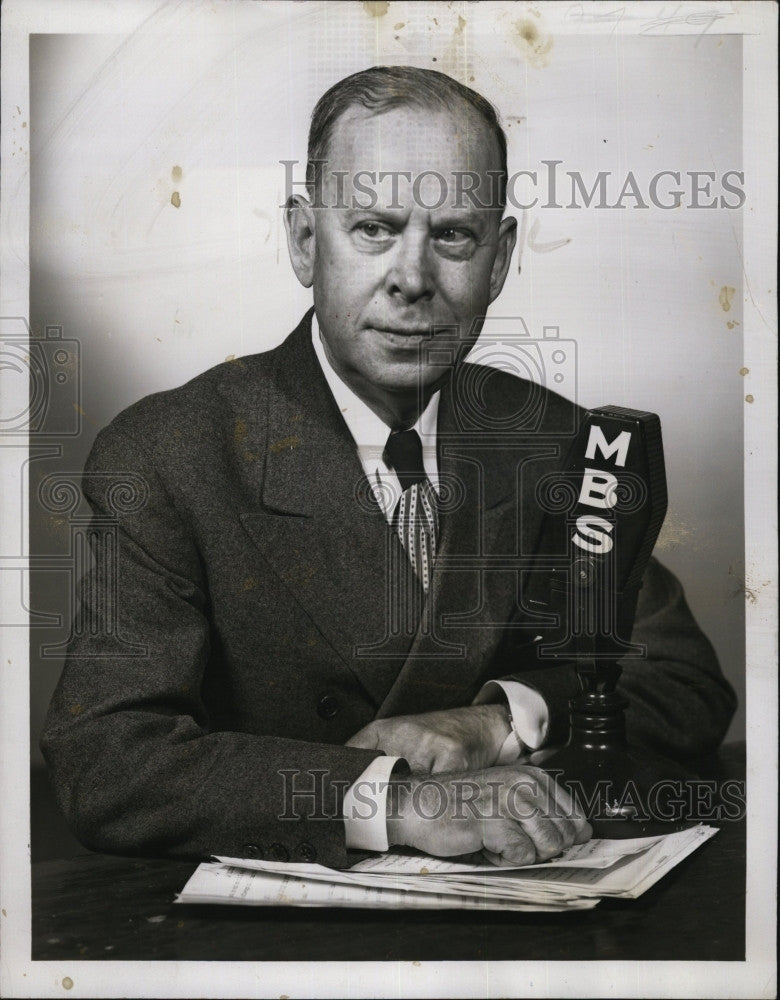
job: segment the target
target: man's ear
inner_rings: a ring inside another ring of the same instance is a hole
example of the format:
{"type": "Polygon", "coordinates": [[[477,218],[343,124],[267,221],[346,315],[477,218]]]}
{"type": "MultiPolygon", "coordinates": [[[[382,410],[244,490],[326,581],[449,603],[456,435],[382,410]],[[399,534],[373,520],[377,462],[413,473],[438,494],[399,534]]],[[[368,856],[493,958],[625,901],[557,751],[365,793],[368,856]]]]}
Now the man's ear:
{"type": "Polygon", "coordinates": [[[312,287],[314,276],[315,238],[315,220],[313,208],[305,198],[299,195],[293,195],[287,199],[284,211],[284,220],[291,263],[298,279],[305,288],[312,287]]]}
{"type": "Polygon", "coordinates": [[[490,282],[490,303],[494,301],[501,291],[505,282],[517,238],[517,220],[513,217],[505,217],[500,224],[496,257],[492,268],[490,282]]]}

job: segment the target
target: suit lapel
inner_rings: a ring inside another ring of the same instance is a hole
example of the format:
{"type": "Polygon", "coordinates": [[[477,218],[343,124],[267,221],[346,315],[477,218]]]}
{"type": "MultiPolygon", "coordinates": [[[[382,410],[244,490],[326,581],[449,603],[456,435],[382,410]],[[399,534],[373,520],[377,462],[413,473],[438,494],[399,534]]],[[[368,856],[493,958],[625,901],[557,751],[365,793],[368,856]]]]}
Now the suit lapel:
{"type": "Polygon", "coordinates": [[[515,610],[517,576],[511,572],[497,570],[489,558],[497,553],[510,558],[518,552],[518,494],[513,457],[518,442],[508,451],[506,439],[492,439],[483,432],[464,432],[458,413],[457,375],[442,389],[437,436],[438,462],[442,487],[441,536],[427,610],[404,665],[377,715],[384,717],[460,705],[488,669],[502,635],[503,627],[515,610]]]}
{"type": "Polygon", "coordinates": [[[368,488],[357,450],[323,376],[312,347],[310,314],[277,351],[267,409],[267,437],[263,442],[254,437],[260,427],[247,420],[242,446],[245,451],[265,451],[265,465],[256,483],[256,503],[240,515],[242,524],[291,596],[302,605],[325,638],[349,666],[373,700],[379,704],[392,683],[412,644],[413,632],[387,633],[387,600],[388,562],[406,556],[368,488]]]}

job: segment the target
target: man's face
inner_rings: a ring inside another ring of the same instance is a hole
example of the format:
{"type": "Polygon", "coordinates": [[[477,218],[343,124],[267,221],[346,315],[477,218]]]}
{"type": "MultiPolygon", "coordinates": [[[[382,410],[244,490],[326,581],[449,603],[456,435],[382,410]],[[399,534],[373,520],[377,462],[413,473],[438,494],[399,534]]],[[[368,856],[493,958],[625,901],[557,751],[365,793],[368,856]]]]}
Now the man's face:
{"type": "Polygon", "coordinates": [[[475,206],[466,195],[457,196],[456,172],[477,174],[484,178],[477,195],[487,204],[491,181],[486,172],[500,170],[497,142],[486,127],[464,112],[460,117],[405,107],[374,115],[358,107],[347,110],[337,123],[329,145],[322,195],[324,207],[314,209],[313,289],[315,306],[328,357],[342,378],[363,394],[408,395],[436,382],[452,365],[452,358],[428,356],[435,329],[451,343],[456,336],[466,349],[474,343],[488,306],[501,290],[514,243],[515,220],[501,220],[501,210],[475,206]],[[389,171],[390,176],[373,184],[362,171],[389,171]],[[375,195],[376,207],[354,207],[354,200],[366,205],[375,195]]]}

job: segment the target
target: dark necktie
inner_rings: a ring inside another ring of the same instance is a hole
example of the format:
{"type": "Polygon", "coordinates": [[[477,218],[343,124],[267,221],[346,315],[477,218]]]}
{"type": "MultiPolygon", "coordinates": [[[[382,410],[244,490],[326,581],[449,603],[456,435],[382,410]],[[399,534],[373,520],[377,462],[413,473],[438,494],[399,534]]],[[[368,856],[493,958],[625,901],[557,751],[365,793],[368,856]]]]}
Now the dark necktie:
{"type": "Polygon", "coordinates": [[[383,456],[387,465],[394,469],[403,491],[395,507],[392,523],[426,594],[429,589],[436,553],[438,527],[437,495],[424,470],[421,440],[415,429],[390,433],[383,456]]]}

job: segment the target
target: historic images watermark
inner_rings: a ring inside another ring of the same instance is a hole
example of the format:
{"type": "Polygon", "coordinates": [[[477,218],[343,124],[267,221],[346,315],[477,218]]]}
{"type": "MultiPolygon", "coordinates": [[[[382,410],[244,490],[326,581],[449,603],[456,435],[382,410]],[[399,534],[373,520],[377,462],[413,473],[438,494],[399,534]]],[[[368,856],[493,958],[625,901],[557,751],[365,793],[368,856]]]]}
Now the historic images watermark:
{"type": "Polygon", "coordinates": [[[30,387],[22,406],[14,403],[15,396],[13,392],[4,393],[0,405],[0,437],[5,439],[18,437],[26,442],[28,435],[34,442],[44,438],[64,438],[78,436],[82,423],[80,358],[81,346],[77,339],[63,337],[63,326],[47,325],[44,337],[33,337],[27,320],[21,316],[0,317],[0,369],[26,383],[30,387]]]}
{"type": "Polygon", "coordinates": [[[542,816],[557,819],[570,819],[586,815],[589,819],[606,820],[630,814],[633,822],[735,822],[744,818],[746,806],[745,781],[737,779],[660,779],[644,790],[632,778],[622,781],[603,779],[589,786],[554,769],[547,772],[568,793],[568,797],[546,800],[543,807],[539,805],[537,780],[519,765],[516,778],[480,781],[459,775],[455,781],[443,775],[400,776],[389,782],[361,779],[354,783],[329,777],[326,769],[280,769],[278,773],[283,787],[283,808],[278,820],[332,820],[344,818],[341,804],[329,811],[327,789],[341,793],[352,790],[349,819],[369,820],[377,817],[382,809],[389,819],[399,818],[399,804],[403,795],[406,809],[422,820],[473,821],[526,821],[542,816]]]}
{"type": "Polygon", "coordinates": [[[327,158],[308,161],[305,180],[294,176],[299,160],[283,160],[285,201],[300,193],[309,194],[315,207],[368,212],[379,207],[390,210],[401,210],[400,191],[411,195],[412,204],[427,211],[485,209],[506,205],[519,210],[535,208],[554,209],[648,209],[652,207],[663,210],[692,209],[740,209],[746,201],[744,171],[735,168],[724,171],[663,169],[646,176],[630,170],[625,172],[601,171],[588,175],[581,171],[565,169],[564,160],[542,160],[537,169],[525,169],[508,174],[501,170],[475,171],[454,171],[446,176],[435,170],[426,170],[413,175],[411,171],[361,169],[352,173],[338,169],[326,170],[327,158]]]}
{"type": "Polygon", "coordinates": [[[26,516],[63,529],[64,545],[24,556],[20,534],[18,550],[0,552],[0,572],[9,580],[16,576],[19,586],[7,590],[18,595],[17,607],[8,600],[0,625],[59,629],[65,621],[70,622],[70,634],[64,641],[42,643],[37,652],[42,660],[59,660],[76,635],[85,640],[85,655],[104,660],[120,656],[147,657],[147,645],[126,641],[119,633],[119,534],[121,517],[141,511],[149,501],[150,487],[144,476],[132,470],[100,473],[62,470],[36,476],[37,459],[63,459],[63,443],[83,434],[84,410],[82,406],[82,345],[78,339],[64,336],[62,325],[46,325],[43,336],[35,336],[23,317],[1,317],[0,322],[0,370],[28,385],[23,404],[5,403],[15,395],[4,396],[0,410],[0,447],[28,450],[29,492],[26,479],[22,483],[22,505],[26,516]],[[64,614],[41,606],[26,607],[23,580],[30,571],[39,577],[45,572],[67,576],[68,609],[64,614]],[[87,479],[93,494],[101,496],[101,514],[87,508],[84,502],[87,479]]]}

